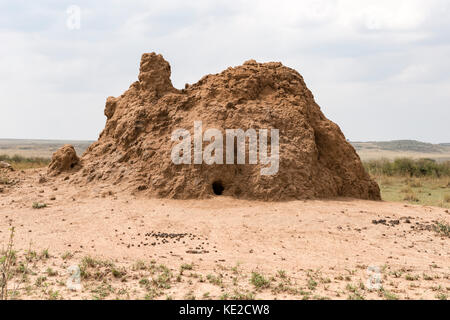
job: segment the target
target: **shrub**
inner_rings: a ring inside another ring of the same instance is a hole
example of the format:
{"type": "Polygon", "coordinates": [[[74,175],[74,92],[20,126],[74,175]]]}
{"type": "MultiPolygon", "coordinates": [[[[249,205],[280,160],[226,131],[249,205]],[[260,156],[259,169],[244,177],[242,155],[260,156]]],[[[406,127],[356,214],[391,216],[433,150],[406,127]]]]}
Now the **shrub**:
{"type": "Polygon", "coordinates": [[[435,177],[450,176],[450,161],[440,163],[430,159],[420,159],[416,160],[408,158],[399,158],[392,161],[386,159],[376,160],[372,160],[364,162],[364,166],[367,172],[374,175],[378,175],[414,177],[421,177],[428,176],[435,177]]]}

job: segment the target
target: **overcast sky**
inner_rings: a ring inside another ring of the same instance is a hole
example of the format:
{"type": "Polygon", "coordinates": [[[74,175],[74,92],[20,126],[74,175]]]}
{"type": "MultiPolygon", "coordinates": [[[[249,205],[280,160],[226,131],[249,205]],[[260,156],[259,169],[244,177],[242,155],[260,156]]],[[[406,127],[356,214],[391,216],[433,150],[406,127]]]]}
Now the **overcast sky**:
{"type": "Polygon", "coordinates": [[[0,138],[85,139],[95,140],[103,128],[106,120],[103,114],[106,97],[120,95],[137,79],[140,56],[145,52],[160,52],[172,66],[172,81],[177,89],[198,81],[205,74],[218,72],[252,58],[259,62],[278,61],[299,71],[327,117],[340,125],[347,138],[360,141],[373,140],[413,139],[436,143],[450,141],[450,0],[372,0],[218,1],[60,1],[0,1],[0,138]],[[76,23],[76,10],[67,10],[73,4],[81,9],[79,30],[76,23]]]}

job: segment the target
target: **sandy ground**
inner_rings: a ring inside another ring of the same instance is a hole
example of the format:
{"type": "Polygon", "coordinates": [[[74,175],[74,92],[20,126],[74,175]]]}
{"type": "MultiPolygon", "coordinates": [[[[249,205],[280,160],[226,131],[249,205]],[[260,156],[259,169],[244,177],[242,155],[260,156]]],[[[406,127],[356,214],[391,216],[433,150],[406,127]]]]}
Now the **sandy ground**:
{"type": "Polygon", "coordinates": [[[43,171],[32,170],[8,174],[12,184],[0,186],[0,248],[6,246],[11,226],[15,227],[15,247],[23,268],[17,263],[11,298],[28,299],[211,299],[445,299],[450,293],[450,238],[436,232],[432,226],[437,222],[450,223],[449,211],[441,208],[348,199],[338,199],[322,201],[263,202],[245,201],[224,197],[190,201],[149,199],[127,193],[107,185],[96,185],[89,188],[76,186],[61,177],[54,181],[38,182],[43,171]],[[65,284],[68,277],[67,268],[78,264],[82,269],[82,291],[70,291],[65,284]],[[379,269],[382,289],[371,291],[367,280],[372,279],[379,269]],[[44,209],[32,209],[35,202],[48,204],[44,209]]]}

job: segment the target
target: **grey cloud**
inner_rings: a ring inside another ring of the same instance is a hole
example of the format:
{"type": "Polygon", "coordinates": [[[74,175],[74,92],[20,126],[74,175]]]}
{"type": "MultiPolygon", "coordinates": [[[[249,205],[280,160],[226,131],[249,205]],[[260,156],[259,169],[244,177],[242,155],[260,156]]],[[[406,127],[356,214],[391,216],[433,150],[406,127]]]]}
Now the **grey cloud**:
{"type": "Polygon", "coordinates": [[[445,129],[450,118],[450,63],[446,58],[450,52],[450,4],[444,0],[422,1],[372,1],[324,0],[284,1],[274,5],[273,1],[199,1],[188,3],[184,1],[53,1],[25,2],[5,1],[0,4],[0,40],[8,45],[0,47],[0,92],[2,99],[0,124],[0,137],[95,139],[104,125],[103,108],[106,96],[120,95],[137,77],[140,56],[143,52],[158,51],[172,64],[172,81],[178,87],[197,81],[206,73],[214,73],[252,58],[261,61],[279,61],[301,72],[326,114],[340,125],[348,138],[356,140],[372,140],[410,138],[434,142],[450,142],[450,130],[445,129]],[[82,12],[81,29],[71,31],[66,28],[66,8],[72,4],[80,5],[82,12]]]}

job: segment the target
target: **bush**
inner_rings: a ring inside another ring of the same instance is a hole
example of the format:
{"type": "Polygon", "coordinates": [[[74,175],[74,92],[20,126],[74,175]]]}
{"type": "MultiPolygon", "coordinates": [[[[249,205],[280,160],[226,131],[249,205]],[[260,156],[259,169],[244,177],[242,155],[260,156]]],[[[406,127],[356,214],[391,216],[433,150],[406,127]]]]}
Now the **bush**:
{"type": "Polygon", "coordinates": [[[396,176],[419,177],[423,177],[428,176],[435,177],[450,176],[450,161],[439,163],[431,159],[422,159],[416,160],[408,158],[399,158],[392,161],[386,159],[376,160],[372,160],[364,162],[364,166],[369,174],[378,175],[396,176]]]}

